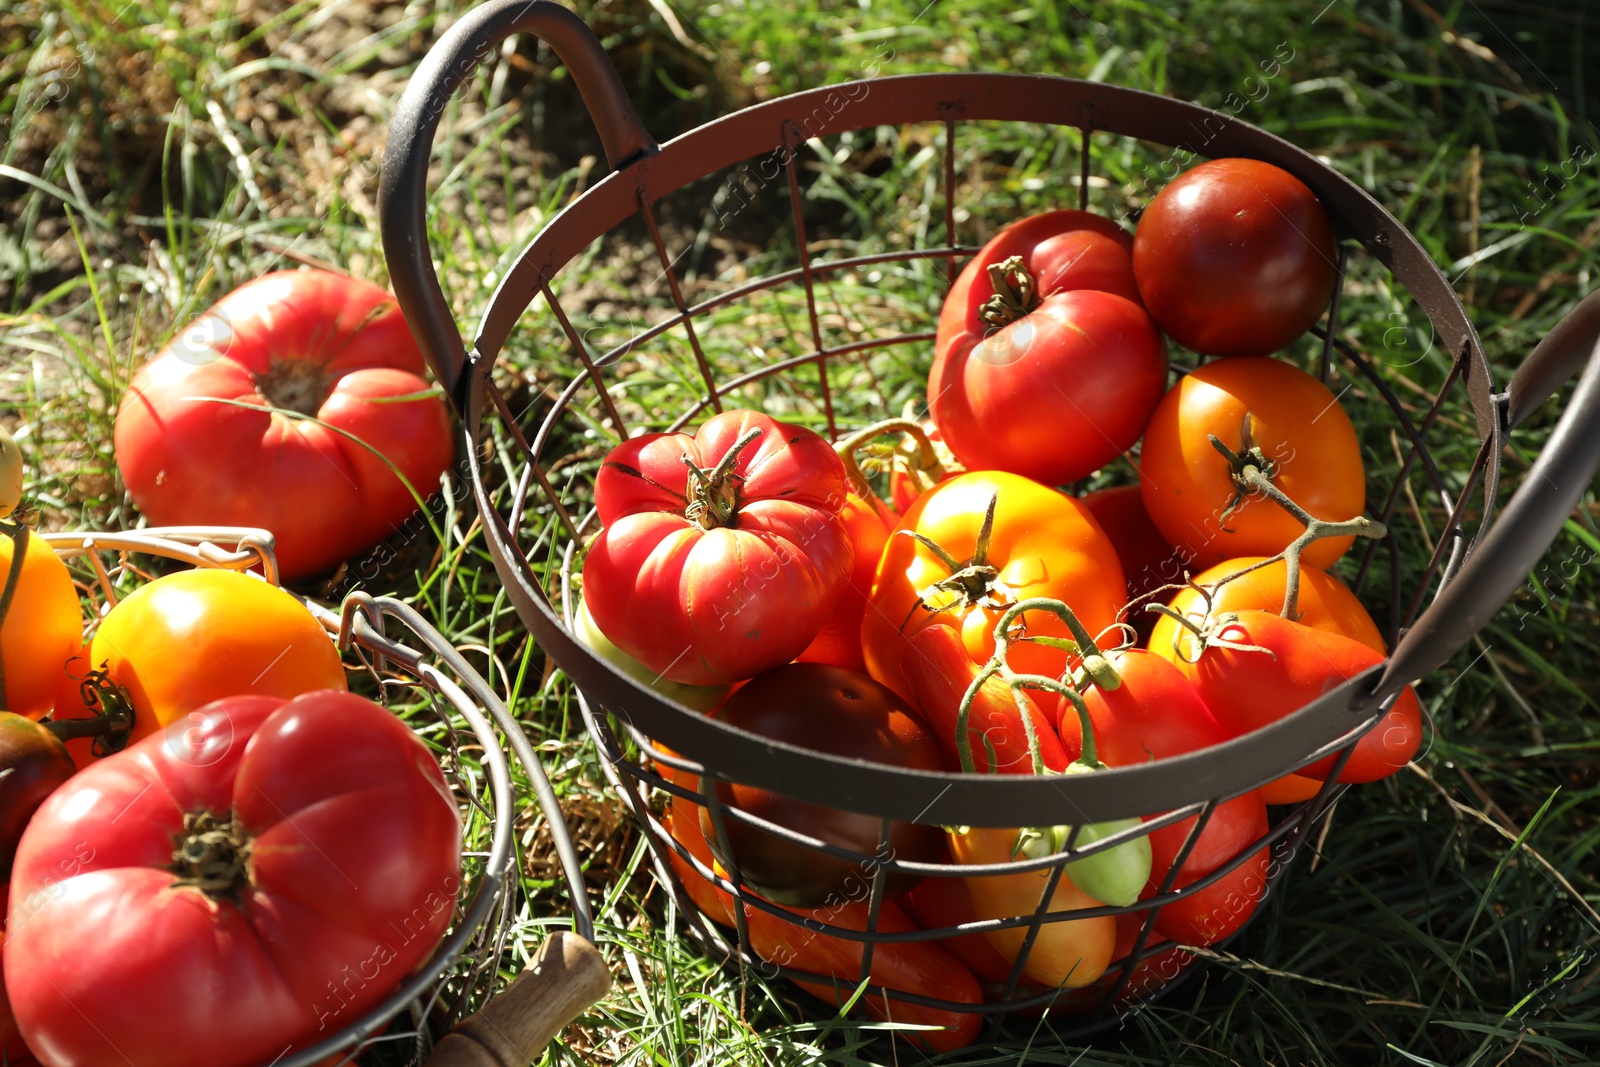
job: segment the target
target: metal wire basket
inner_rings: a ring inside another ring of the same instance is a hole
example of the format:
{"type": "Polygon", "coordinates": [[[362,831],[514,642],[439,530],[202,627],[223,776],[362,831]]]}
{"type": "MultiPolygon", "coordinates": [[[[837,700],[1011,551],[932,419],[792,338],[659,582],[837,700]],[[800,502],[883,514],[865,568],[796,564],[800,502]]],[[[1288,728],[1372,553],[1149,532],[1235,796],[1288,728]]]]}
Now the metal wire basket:
{"type": "MultiPolygon", "coordinates": [[[[302,599],[342,650],[355,656],[369,673],[386,706],[407,714],[407,723],[439,757],[472,839],[489,839],[488,850],[463,853],[462,883],[472,888],[458,900],[449,930],[431,957],[377,1006],[324,1040],[274,1061],[277,1067],[351,1063],[372,1053],[367,1062],[399,1065],[428,1063],[435,1043],[464,1017],[482,1007],[502,985],[502,959],[520,921],[514,828],[520,811],[506,747],[516,754],[546,820],[565,881],[576,935],[593,943],[593,924],[580,864],[557,798],[527,737],[490,686],[435,629],[412,608],[396,600],[357,593],[345,598],[341,615],[302,599]],[[387,621],[396,620],[408,635],[404,641],[387,635],[387,621]]],[[[87,628],[91,634],[101,614],[153,574],[141,557],[154,557],[198,567],[260,572],[267,581],[277,583],[272,534],[256,529],[171,527],[107,533],[53,533],[38,535],[67,563],[81,592],[97,607],[87,628]]]]}
{"type": "MultiPolygon", "coordinates": [[[[858,981],[868,982],[873,946],[1009,927],[1027,930],[1021,954],[1000,993],[978,1006],[868,986],[868,993],[949,1010],[1000,1013],[1050,1004],[1057,991],[1022,994],[1017,977],[1042,924],[1140,910],[1145,920],[1134,948],[1077,1033],[1105,1023],[1149,944],[1157,908],[1207,887],[1266,844],[1285,860],[1343,792],[1334,771],[1317,795],[1282,814],[1257,844],[1209,876],[1126,908],[1047,911],[1064,863],[1117,843],[1123,835],[1052,857],[981,869],[999,873],[1054,868],[1033,912],[933,930],[892,933],[877,928],[885,881],[892,873],[952,878],[975,869],[895,860],[844,850],[761,821],[720,801],[714,782],[736,782],[880,820],[884,842],[895,819],[941,826],[1012,827],[1023,811],[1034,825],[1076,824],[1139,816],[1198,817],[1174,871],[1220,803],[1333,753],[1342,760],[1405,686],[1445,663],[1498,610],[1543,553],[1589,483],[1600,456],[1600,301],[1589,299],[1532,352],[1500,393],[1476,334],[1448,282],[1415,238],[1364,190],[1295,145],[1223,113],[1141,91],[1055,77],[974,73],[908,75],[820,88],[748,107],[659,145],[644,131],[598,41],[575,15],[546,0],[493,0],[466,15],[433,47],[404,92],[391,125],[381,187],[382,236],[392,283],[422,350],[462,416],[473,490],[499,577],[529,631],[579,687],[584,714],[615,787],[644,825],[660,877],[688,902],[666,859],[672,854],[752,908],[865,946],[858,981]],[[845,272],[942,261],[947,280],[973,248],[962,244],[957,223],[955,145],[967,123],[1021,122],[1078,131],[1079,206],[1088,206],[1097,138],[1132,138],[1212,157],[1249,156],[1285,168],[1317,193],[1340,235],[1340,293],[1357,256],[1408,291],[1451,363],[1447,378],[1421,418],[1412,416],[1373,359],[1341,332],[1339,295],[1318,330],[1324,381],[1336,362],[1378,397],[1406,451],[1392,485],[1373,487],[1372,513],[1390,527],[1386,541],[1368,543],[1354,583],[1358,591],[1388,556],[1390,658],[1275,724],[1209,749],[1152,764],[1063,779],[914,772],[829,756],[742,732],[664,698],[592,654],[572,633],[571,573],[583,541],[598,530],[587,487],[567,462],[560,492],[551,474],[557,443],[582,433],[619,440],[641,429],[676,429],[767,383],[783,383],[784,415],[840,435],[835,399],[877,353],[915,353],[932,341],[932,330],[825,343],[818,291],[845,272]],[[483,59],[519,32],[546,41],[574,75],[614,170],[555,215],[505,269],[471,344],[464,344],[437,280],[425,238],[426,177],[431,147],[445,105],[483,59]],[[942,178],[926,206],[944,224],[943,243],[824,257],[808,244],[803,189],[807,143],[859,130],[914,125],[933,130],[942,178]],[[654,206],[691,183],[754,160],[782,166],[799,260],[789,269],[727,286],[693,305],[686,298],[654,206]],[[695,858],[666,832],[650,798],[665,793],[706,806],[721,842],[736,819],[823,854],[844,857],[873,872],[865,931],[816,921],[770,903],[695,858]],[[617,227],[641,221],[669,286],[672,304],[613,348],[591,351],[562,298],[583,282],[584,251],[617,227]],[[541,413],[517,413],[491,374],[524,310],[541,298],[570,345],[571,375],[541,413]],[[770,290],[804,294],[804,325],[792,332],[799,354],[729,366],[709,358],[703,341],[710,312],[751,302],[770,290]],[[1583,376],[1546,449],[1500,516],[1494,518],[1505,437],[1585,365],[1583,376]],[[627,404],[628,371],[671,331],[693,350],[697,379],[670,410],[636,411],[627,404]],[[1408,486],[1425,492],[1449,518],[1424,572],[1403,574],[1396,538],[1421,536],[1396,509],[1408,486]],[[1445,474],[1433,456],[1442,435],[1460,434],[1438,418],[1446,392],[1464,387],[1474,418],[1471,470],[1445,474]],[[1474,509],[1480,520],[1471,533],[1462,524],[1474,509]]],[[[712,947],[753,963],[743,909],[731,934],[705,923],[698,934],[712,947]]],[[[836,977],[778,967],[769,971],[829,985],[836,977]]]]}

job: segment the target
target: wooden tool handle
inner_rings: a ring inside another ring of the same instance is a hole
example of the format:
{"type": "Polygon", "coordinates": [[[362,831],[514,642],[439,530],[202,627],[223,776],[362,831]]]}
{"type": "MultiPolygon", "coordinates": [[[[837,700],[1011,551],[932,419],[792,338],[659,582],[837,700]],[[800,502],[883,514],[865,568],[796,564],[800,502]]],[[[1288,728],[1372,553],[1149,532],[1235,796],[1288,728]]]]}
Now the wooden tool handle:
{"type": "Polygon", "coordinates": [[[601,999],[611,987],[611,975],[600,952],[589,941],[575,934],[556,931],[549,936],[529,967],[481,1010],[461,1022],[438,1043],[426,1067],[526,1067],[539,1057],[552,1040],[578,1014],[601,999]]]}

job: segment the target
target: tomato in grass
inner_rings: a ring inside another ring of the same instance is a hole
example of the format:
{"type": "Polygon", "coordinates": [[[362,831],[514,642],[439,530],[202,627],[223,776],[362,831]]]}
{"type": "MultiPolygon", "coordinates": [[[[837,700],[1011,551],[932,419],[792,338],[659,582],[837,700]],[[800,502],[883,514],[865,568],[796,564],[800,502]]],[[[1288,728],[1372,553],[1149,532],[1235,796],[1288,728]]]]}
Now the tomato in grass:
{"type": "Polygon", "coordinates": [[[1140,294],[1151,315],[1174,340],[1205,355],[1270,355],[1306,332],[1329,306],[1337,275],[1337,252],[1332,224],[1317,197],[1304,183],[1277,166],[1256,160],[1229,158],[1202,163],[1172,181],[1145,207],[1132,242],[1132,266],[1140,294]]]}
{"type": "MultiPolygon", "coordinates": [[[[1316,378],[1278,359],[1239,357],[1204,364],[1179,380],[1157,406],[1145,431],[1139,462],[1141,495],[1152,522],[1195,569],[1206,569],[1231,558],[1276,555],[1306,531],[1303,523],[1272,499],[1240,490],[1230,461],[1207,441],[1211,435],[1237,454],[1253,456],[1255,465],[1285,494],[1314,518],[1338,523],[1361,515],[1366,503],[1364,469],[1356,433],[1334,394],[1316,378]]],[[[1320,539],[1303,549],[1302,563],[1327,570],[1349,549],[1353,535],[1320,539]]]]}
{"type": "Polygon", "coordinates": [[[1131,238],[1112,220],[1078,211],[1058,211],[1026,219],[1006,228],[981,249],[953,284],[941,311],[928,390],[929,410],[953,456],[969,470],[1001,469],[1056,486],[1081,478],[1114,459],[1135,442],[1167,383],[1167,358],[1161,333],[1139,303],[1129,255],[1131,238]]]}
{"type": "MultiPolygon", "coordinates": [[[[720,721],[761,736],[828,754],[922,771],[942,771],[947,768],[938,744],[915,713],[890,690],[863,675],[823,664],[789,664],[761,674],[733,693],[715,714],[720,721]]],[[[802,907],[820,906],[852,884],[870,884],[875,872],[868,864],[816,851],[728,815],[725,821],[731,855],[723,854],[708,810],[701,809],[700,828],[720,861],[762,896],[775,902],[802,907]]],[[[770,791],[734,782],[717,781],[717,795],[725,805],[793,831],[871,857],[879,851],[880,818],[796,800],[770,791]]],[[[940,855],[942,834],[938,827],[895,821],[888,846],[896,860],[932,862],[940,855]]],[[[885,893],[890,899],[907,891],[919,880],[902,872],[889,872],[885,893]]]]}
{"type": "Polygon", "coordinates": [[[118,467],[137,506],[152,523],[264,527],[274,533],[280,574],[290,580],[314,576],[392,535],[418,507],[413,492],[425,497],[436,491],[454,453],[450,422],[443,398],[424,380],[425,363],[393,295],[373,284],[329,270],[271,272],[231,292],[183,330],[134,376],[116,417],[114,439],[118,467]]]}
{"type": "Polygon", "coordinates": [[[90,767],[52,795],[30,823],[17,852],[4,962],[7,991],[22,1035],[43,1059],[54,1064],[160,1063],[174,1067],[247,1067],[313,1043],[370,1009],[429,957],[451,921],[461,880],[461,821],[438,762],[403,722],[368,700],[325,690],[295,698],[235,697],[209,705],[190,723],[178,724],[90,767]]]}
{"type": "Polygon", "coordinates": [[[78,592],[64,563],[40,537],[19,524],[0,523],[0,591],[9,586],[12,594],[0,620],[0,665],[3,669],[2,709],[37,720],[50,710],[67,661],[79,645],[83,623],[78,592]]]}
{"type": "MultiPolygon", "coordinates": [[[[1180,666],[1223,728],[1233,737],[1247,733],[1292,714],[1350,678],[1385,661],[1384,654],[1342,634],[1315,629],[1268,612],[1244,610],[1219,623],[1214,635],[1226,644],[1210,644],[1195,662],[1180,666]]],[[[1406,686],[1378,723],[1359,740],[1338,778],[1342,782],[1369,782],[1389,776],[1406,765],[1418,751],[1422,737],[1421,706],[1411,686],[1406,686]]],[[[1302,777],[1326,780],[1337,757],[1330,756],[1299,771],[1302,777]]]]}
{"type": "MultiPolygon", "coordinates": [[[[133,741],[137,742],[215,700],[248,694],[290,698],[313,690],[346,688],[345,673],[336,647],[321,623],[289,593],[249,574],[216,569],[179,571],[143,585],[107,612],[89,645],[89,662],[111,683],[122,688],[134,709],[133,741]]],[[[81,689],[75,699],[82,705],[81,689]]],[[[74,695],[63,694],[68,704],[74,695]]]]}
{"type": "MultiPolygon", "coordinates": [[[[1018,475],[991,470],[961,474],[931,489],[907,512],[885,548],[862,629],[863,650],[870,675],[908,699],[916,699],[901,661],[912,652],[909,638],[920,630],[935,624],[955,627],[973,663],[986,664],[995,651],[993,628],[1009,605],[1040,596],[1065,601],[1093,634],[1113,625],[1128,595],[1116,551],[1089,511],[1079,501],[1018,475]]],[[[1058,647],[1025,641],[1012,648],[1012,665],[1017,671],[1059,677],[1068,665],[1068,653],[1058,647]]],[[[1023,616],[1030,634],[1071,639],[1064,621],[1041,611],[1023,616]]]]}
{"type": "Polygon", "coordinates": [[[596,504],[604,529],[588,549],[583,568],[584,600],[598,628],[622,650],[661,677],[693,685],[728,684],[792,660],[814,640],[849,583],[854,556],[849,533],[839,515],[849,490],[842,461],[824,439],[803,427],[782,423],[756,411],[728,411],[709,419],[696,433],[648,434],[618,444],[605,459],[595,481],[596,504]]]}
{"type": "MultiPolygon", "coordinates": [[[[1155,922],[1155,929],[1177,944],[1199,947],[1214,944],[1237,932],[1253,914],[1265,898],[1269,889],[1268,878],[1271,871],[1271,848],[1264,846],[1240,864],[1189,895],[1162,905],[1155,922]]],[[[1180,875],[1172,889],[1180,890],[1213,874],[1180,875]]],[[[1156,891],[1153,887],[1148,895],[1153,896],[1156,891]]]]}

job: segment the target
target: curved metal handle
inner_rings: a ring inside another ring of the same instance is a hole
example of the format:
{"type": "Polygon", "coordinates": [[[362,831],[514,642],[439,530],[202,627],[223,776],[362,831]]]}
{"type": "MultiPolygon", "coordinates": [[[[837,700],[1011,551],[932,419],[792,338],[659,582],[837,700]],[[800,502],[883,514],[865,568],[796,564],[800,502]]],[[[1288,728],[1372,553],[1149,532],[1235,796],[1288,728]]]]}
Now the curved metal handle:
{"type": "Polygon", "coordinates": [[[609,164],[617,170],[659,149],[640,121],[618,75],[595,35],[577,15],[550,0],[490,0],[455,23],[427,54],[401,96],[391,123],[383,161],[379,197],[380,230],[391,286],[422,353],[459,412],[465,412],[468,356],[438,281],[428,246],[425,212],[428,166],[439,121],[451,97],[490,52],[509,36],[525,32],[547,42],[570,71],[599,132],[609,164]]]}
{"type": "Polygon", "coordinates": [[[1445,663],[1479,631],[1525,579],[1570,516],[1600,466],[1600,290],[1590,294],[1545,337],[1516,372],[1504,400],[1508,430],[1525,420],[1582,365],[1584,370],[1574,394],[1545,447],[1506,508],[1457,575],[1399,643],[1375,692],[1383,697],[1445,663]]]}

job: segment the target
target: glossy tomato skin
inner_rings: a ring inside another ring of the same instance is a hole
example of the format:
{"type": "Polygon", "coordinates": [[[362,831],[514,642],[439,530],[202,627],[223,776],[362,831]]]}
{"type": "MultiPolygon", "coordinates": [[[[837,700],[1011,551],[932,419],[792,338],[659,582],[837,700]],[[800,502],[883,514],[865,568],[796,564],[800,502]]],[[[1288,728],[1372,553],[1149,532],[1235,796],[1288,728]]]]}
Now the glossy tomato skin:
{"type": "MultiPolygon", "coordinates": [[[[1232,514],[1222,517],[1236,491],[1227,460],[1208,444],[1210,434],[1238,452],[1244,415],[1249,414],[1254,442],[1275,466],[1274,484],[1314,517],[1338,522],[1361,515],[1365,506],[1364,469],[1356,433],[1334,394],[1314,377],[1286,363],[1265,357],[1238,357],[1205,364],[1180,379],[1158,405],[1146,429],[1140,457],[1140,488],[1150,519],[1196,571],[1235,557],[1276,555],[1305,530],[1302,524],[1275,502],[1261,497],[1246,498],[1232,514]]],[[[1303,563],[1327,570],[1349,549],[1353,537],[1320,539],[1303,550],[1303,563]]]]}
{"type": "MultiPolygon", "coordinates": [[[[720,721],[761,736],[830,754],[917,770],[946,770],[939,746],[912,710],[892,692],[862,675],[822,664],[790,664],[764,673],[737,690],[715,714],[720,721]]],[[[754,890],[773,902],[811,908],[854,886],[869,885],[875,872],[865,861],[858,862],[813,851],[731,817],[726,820],[733,862],[719,852],[709,811],[700,812],[701,829],[726,868],[735,869],[754,890]]],[[[718,795],[725,804],[797,832],[870,856],[877,853],[881,822],[878,817],[802,802],[752,786],[718,781],[718,795]]],[[[896,822],[890,834],[890,850],[896,860],[932,862],[941,852],[942,833],[938,827],[896,822]]],[[[909,890],[918,880],[899,872],[889,873],[885,893],[890,899],[909,890]]]]}
{"type": "Polygon", "coordinates": [[[46,799],[75,773],[74,764],[64,745],[46,728],[33,720],[7,712],[0,712],[0,882],[9,879],[15,850],[31,816],[46,799]]]}
{"type": "MultiPolygon", "coordinates": [[[[41,538],[30,532],[25,535],[21,566],[10,605],[0,629],[0,654],[5,670],[4,709],[36,720],[48,713],[68,658],[77,647],[83,624],[78,593],[64,564],[41,538]]],[[[12,537],[0,535],[0,588],[12,571],[16,542],[12,537]]]]}
{"type": "Polygon", "coordinates": [[[1140,219],[1132,246],[1132,265],[1144,303],[1164,331],[1181,344],[1207,355],[1264,355],[1275,352],[1306,332],[1329,306],[1336,278],[1337,253],[1332,225],[1319,200],[1303,183],[1277,166],[1249,159],[1218,159],[1196,166],[1166,186],[1149,204],[1140,219]]]}
{"type": "MultiPolygon", "coordinates": [[[[1220,723],[1235,737],[1286,717],[1352,677],[1383,662],[1385,655],[1341,634],[1314,629],[1265,611],[1238,611],[1236,621],[1219,629],[1218,636],[1239,644],[1256,646],[1267,651],[1244,650],[1215,646],[1207,648],[1195,663],[1182,667],[1220,723]]],[[[1384,778],[1405,766],[1419,749],[1422,735],[1421,708],[1413,689],[1408,685],[1381,721],[1358,741],[1338,780],[1342,782],[1367,782],[1384,778]]],[[[1305,777],[1325,779],[1335,759],[1331,756],[1298,772],[1305,777]]]]}
{"type": "MultiPolygon", "coordinates": [[[[1185,570],[1182,558],[1156,527],[1145,510],[1141,490],[1137,485],[1106,488],[1085,494],[1079,500],[1095,517],[1115,547],[1127,582],[1130,599],[1139,597],[1172,583],[1182,582],[1185,570]]],[[[1138,627],[1147,613],[1140,611],[1127,621],[1138,627]]]]}
{"type": "MultiPolygon", "coordinates": [[[[744,909],[752,949],[766,962],[832,978],[830,983],[797,981],[798,985],[829,1004],[842,1005],[855,993],[864,952],[863,942],[811,930],[748,904],[744,909]]],[[[984,999],[976,979],[963,963],[935,941],[876,944],[869,967],[869,982],[887,989],[975,1005],[984,999]]],[[[862,999],[868,1011],[874,1018],[937,1028],[905,1031],[906,1038],[918,1046],[937,1052],[956,1050],[973,1043],[983,1026],[981,1014],[932,1008],[870,994],[862,999]]],[[[858,931],[867,930],[868,907],[864,902],[849,900],[826,907],[801,910],[801,915],[830,925],[858,931]]],[[[910,932],[917,928],[895,903],[886,901],[881,905],[877,929],[886,933],[910,932]]]]}
{"type": "MultiPolygon", "coordinates": [[[[1236,932],[1254,913],[1269,892],[1268,877],[1271,871],[1271,848],[1264,846],[1238,866],[1192,894],[1162,906],[1155,923],[1155,929],[1168,938],[1183,945],[1204,946],[1216,943],[1236,932]]],[[[1180,875],[1173,889],[1182,889],[1206,875],[1180,875]]]]}
{"type": "Polygon", "coordinates": [[[336,648],[323,626],[290,594],[248,574],[215,569],[196,569],[172,573],[140,587],[107,613],[89,645],[92,665],[126,690],[136,712],[132,740],[138,741],[218,698],[250,694],[290,698],[316,689],[346,689],[345,674],[336,648]]]}
{"type": "MultiPolygon", "coordinates": [[[[1299,616],[1296,621],[1313,628],[1346,635],[1381,653],[1386,651],[1384,640],[1374,621],[1359,600],[1337,576],[1309,567],[1302,567],[1297,605],[1299,616]]],[[[1244,610],[1282,611],[1287,573],[1287,564],[1278,560],[1224,584],[1212,594],[1212,615],[1244,610]]],[[[1200,653],[1193,634],[1168,617],[1158,616],[1148,644],[1151,651],[1171,661],[1192,660],[1200,653]]],[[[1256,556],[1225,561],[1193,577],[1196,585],[1206,586],[1266,561],[1268,557],[1256,556]]],[[[1179,589],[1168,602],[1169,606],[1199,624],[1206,616],[1205,598],[1193,589],[1179,589]]]]}
{"type": "Polygon", "coordinates": [[[758,412],[728,411],[709,419],[695,434],[647,434],[621,443],[608,455],[595,481],[596,502],[604,528],[589,550],[583,569],[585,603],[599,629],[628,655],[672,681],[698,685],[728,684],[792,660],[810,644],[848,586],[854,557],[849,534],[839,514],[849,492],[843,464],[825,440],[805,428],[782,423],[758,412]],[[710,470],[751,430],[761,435],[738,453],[729,486],[737,486],[737,521],[707,529],[688,516],[694,493],[684,456],[710,470]]]}
{"type": "Polygon", "coordinates": [[[22,1041],[9,1005],[3,974],[3,955],[9,896],[9,885],[0,881],[0,1057],[10,1067],[30,1067],[36,1062],[27,1047],[22,1041]]]}
{"type": "MultiPolygon", "coordinates": [[[[909,637],[930,624],[955,626],[974,663],[985,664],[994,652],[993,627],[1009,605],[1034,596],[1065,600],[1092,634],[1111,626],[1128,597],[1116,551],[1088,510],[1078,500],[1018,475],[994,471],[973,471],[954,477],[926,492],[905,515],[884,551],[862,630],[863,650],[870,675],[911,701],[916,698],[900,661],[911,653],[909,637]],[[988,502],[998,494],[988,558],[1004,588],[995,606],[947,604],[951,610],[935,612],[918,606],[921,593],[950,574],[948,568],[929,550],[902,531],[914,531],[932,539],[959,562],[972,558],[988,502]]],[[[1067,653],[1036,642],[1014,643],[1009,664],[1019,672],[1059,676],[1067,665],[1067,653]]],[[[1064,623],[1051,614],[1028,615],[1025,621],[1033,633],[1066,638],[1071,636],[1064,623]]]]}
{"type": "Polygon", "coordinates": [[[265,275],[231,292],[182,332],[135,375],[116,418],[114,441],[119,468],[135,502],[151,523],[266,527],[275,534],[280,573],[292,580],[331,570],[341,561],[391,535],[418,505],[383,457],[424,497],[436,491],[454,451],[444,399],[429,391],[423,358],[392,295],[368,282],[325,271],[283,271],[265,275]],[[314,416],[315,422],[266,410],[270,405],[314,416]]]}
{"type": "Polygon", "coordinates": [[[85,770],[39,809],[18,850],[4,964],[13,1011],[26,1041],[50,1064],[160,1063],[174,1067],[237,1067],[268,1062],[289,1047],[309,1045],[372,1007],[427,958],[450,923],[460,882],[460,819],[436,760],[402,722],[370,702],[345,693],[318,692],[290,700],[243,696],[209,705],[194,724],[177,725],[85,770]],[[176,884],[174,852],[191,850],[185,818],[206,811],[248,844],[243,873],[228,891],[176,884]]]}
{"type": "MultiPolygon", "coordinates": [[[[967,723],[967,750],[976,773],[1032,774],[1034,769],[1025,718],[1031,721],[1042,765],[1051,771],[1062,772],[1070,761],[1053,726],[1026,690],[1012,691],[1000,677],[990,677],[979,691],[969,711],[967,723]],[[993,766],[988,756],[991,750],[994,754],[993,766]]],[[[914,703],[941,746],[951,769],[963,768],[958,732],[960,704],[981,669],[971,659],[959,633],[952,627],[934,624],[912,634],[901,667],[914,692],[914,703]]]]}
{"type": "MultiPolygon", "coordinates": [[[[1232,736],[1217,720],[1189,680],[1177,667],[1145,650],[1131,649],[1109,652],[1108,661],[1122,679],[1118,688],[1109,692],[1096,685],[1083,692],[1094,733],[1097,759],[1112,767],[1132,766],[1198,751],[1224,742],[1232,736]]],[[[1239,854],[1267,831],[1266,805],[1255,790],[1219,804],[1184,863],[1180,876],[1190,878],[1208,873],[1239,854]]],[[[1193,816],[1149,833],[1152,856],[1150,884],[1158,888],[1180,852],[1197,818],[1193,816]]],[[[1057,714],[1060,733],[1069,758],[1076,760],[1081,752],[1081,723],[1071,704],[1058,698],[1057,714]]]]}
{"type": "Polygon", "coordinates": [[[799,662],[816,662],[840,667],[865,674],[866,668],[861,648],[861,626],[879,560],[890,533],[899,519],[877,496],[850,492],[839,515],[848,532],[853,551],[853,563],[849,582],[811,643],[795,660],[799,662]]]}
{"type": "Polygon", "coordinates": [[[1110,219],[1079,211],[1056,211],[1018,221],[989,241],[956,280],[942,308],[929,383],[929,409],[954,457],[968,470],[1003,469],[1055,486],[1087,475],[1133,444],[1166,383],[1167,358],[1161,335],[1140,304],[1132,269],[1130,236],[1110,219]],[[1018,255],[1042,302],[1033,311],[998,329],[983,319],[982,308],[996,292],[987,268],[1018,255]]]}

